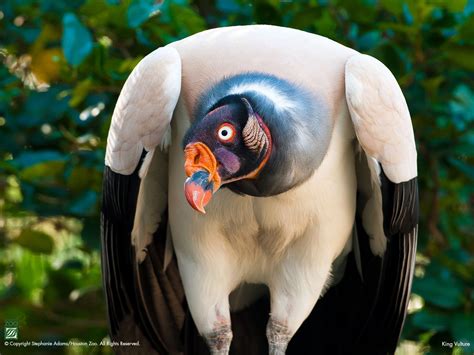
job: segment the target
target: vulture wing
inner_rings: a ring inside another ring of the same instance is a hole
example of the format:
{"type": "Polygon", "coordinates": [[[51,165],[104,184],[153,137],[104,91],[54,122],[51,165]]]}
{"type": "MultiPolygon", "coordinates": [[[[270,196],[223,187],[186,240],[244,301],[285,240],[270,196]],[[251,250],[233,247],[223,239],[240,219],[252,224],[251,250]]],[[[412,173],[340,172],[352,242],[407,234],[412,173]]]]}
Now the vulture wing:
{"type": "Polygon", "coordinates": [[[114,349],[120,353],[154,353],[167,354],[183,347],[179,343],[185,317],[184,295],[175,259],[166,258],[168,187],[167,154],[159,147],[167,144],[167,131],[180,93],[181,79],[181,61],[176,49],[165,47],[152,52],[139,63],[128,78],[122,90],[113,114],[107,145],[103,186],[102,212],[101,216],[103,281],[107,302],[111,341],[140,342],[140,348],[125,344],[114,349]]]}
{"type": "Polygon", "coordinates": [[[358,201],[357,232],[359,248],[359,268],[365,288],[369,315],[359,335],[359,343],[364,353],[385,354],[394,352],[403,326],[409,299],[415,262],[418,218],[418,203],[416,149],[412,125],[408,108],[401,90],[391,72],[380,62],[374,58],[366,55],[356,55],[347,60],[345,73],[346,99],[357,137],[361,148],[358,166],[358,201]]]}

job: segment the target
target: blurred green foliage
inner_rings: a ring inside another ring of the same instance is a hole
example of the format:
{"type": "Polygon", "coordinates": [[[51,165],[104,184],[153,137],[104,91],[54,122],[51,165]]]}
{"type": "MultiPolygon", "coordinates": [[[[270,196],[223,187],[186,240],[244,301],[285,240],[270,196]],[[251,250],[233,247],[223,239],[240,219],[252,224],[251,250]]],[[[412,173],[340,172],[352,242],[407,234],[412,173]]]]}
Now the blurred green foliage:
{"type": "MultiPolygon", "coordinates": [[[[211,27],[241,24],[264,23],[287,26],[320,34],[378,58],[392,70],[405,93],[412,115],[418,147],[421,203],[420,239],[413,299],[403,338],[417,343],[418,351],[433,354],[461,354],[474,352],[474,220],[473,216],[474,190],[474,0],[311,0],[295,1],[261,0],[248,2],[236,0],[94,0],[3,0],[0,6],[0,102],[0,321],[15,319],[20,322],[20,340],[100,340],[106,337],[105,304],[101,289],[98,214],[106,134],[115,102],[125,79],[141,58],[155,48],[211,27]],[[464,341],[472,343],[470,348],[442,347],[442,342],[464,341]]],[[[54,349],[66,354],[111,352],[106,348],[71,348],[54,349]]],[[[22,349],[5,348],[5,353],[20,353],[22,349]]]]}

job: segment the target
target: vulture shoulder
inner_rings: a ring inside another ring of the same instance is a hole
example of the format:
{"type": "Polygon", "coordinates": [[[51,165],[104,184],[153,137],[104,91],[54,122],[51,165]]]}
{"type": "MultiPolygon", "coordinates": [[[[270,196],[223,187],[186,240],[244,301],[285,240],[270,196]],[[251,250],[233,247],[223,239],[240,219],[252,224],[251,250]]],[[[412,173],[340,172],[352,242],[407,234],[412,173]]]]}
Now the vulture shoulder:
{"type": "Polygon", "coordinates": [[[367,55],[355,55],[346,62],[345,78],[346,88],[346,96],[349,109],[359,142],[366,153],[372,158],[376,159],[383,167],[384,172],[391,181],[395,183],[405,182],[417,176],[417,167],[416,160],[417,156],[414,135],[409,110],[402,92],[396,80],[388,68],[375,58],[367,55]]]}
{"type": "MultiPolygon", "coordinates": [[[[181,62],[179,54],[174,48],[164,47],[156,50],[145,57],[134,69],[124,84],[114,110],[107,140],[105,164],[115,172],[125,175],[131,175],[137,167],[144,149],[152,155],[156,147],[162,143],[167,143],[163,139],[167,130],[180,94],[181,86],[181,62]]],[[[146,161],[148,164],[151,160],[151,155],[146,161]]]]}

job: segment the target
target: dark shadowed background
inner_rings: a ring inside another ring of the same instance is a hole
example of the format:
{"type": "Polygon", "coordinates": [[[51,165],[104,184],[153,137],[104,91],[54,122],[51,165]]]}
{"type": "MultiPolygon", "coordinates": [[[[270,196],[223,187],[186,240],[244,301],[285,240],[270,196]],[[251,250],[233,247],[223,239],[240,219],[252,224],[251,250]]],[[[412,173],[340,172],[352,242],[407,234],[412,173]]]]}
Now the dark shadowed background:
{"type": "Polygon", "coordinates": [[[132,69],[146,54],[158,47],[208,28],[241,24],[266,23],[296,28],[323,35],[378,58],[388,66],[397,78],[407,99],[412,116],[418,148],[421,212],[419,245],[413,294],[399,354],[472,354],[474,350],[474,163],[474,0],[458,0],[325,0],[286,1],[272,0],[247,1],[231,0],[168,0],[163,3],[151,0],[16,0],[1,0],[0,5],[0,328],[0,353],[59,353],[72,354],[112,352],[109,347],[15,348],[3,346],[4,321],[18,322],[20,341],[100,341],[107,336],[105,306],[100,277],[99,207],[106,134],[116,99],[125,80],[132,69]],[[471,342],[471,347],[449,347],[455,341],[471,342]]]}

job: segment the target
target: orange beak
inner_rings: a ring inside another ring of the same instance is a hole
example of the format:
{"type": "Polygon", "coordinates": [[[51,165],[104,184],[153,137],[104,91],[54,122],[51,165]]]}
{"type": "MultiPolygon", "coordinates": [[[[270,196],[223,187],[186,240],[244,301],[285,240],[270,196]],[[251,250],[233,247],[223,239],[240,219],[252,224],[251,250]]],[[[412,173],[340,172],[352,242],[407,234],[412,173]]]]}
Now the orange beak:
{"type": "Polygon", "coordinates": [[[185,165],[184,163],[185,172],[188,177],[185,182],[184,188],[187,201],[194,209],[205,214],[204,208],[210,200],[213,194],[221,185],[221,179],[217,171],[217,161],[214,155],[211,151],[208,146],[200,142],[188,144],[185,148],[185,165]]]}

